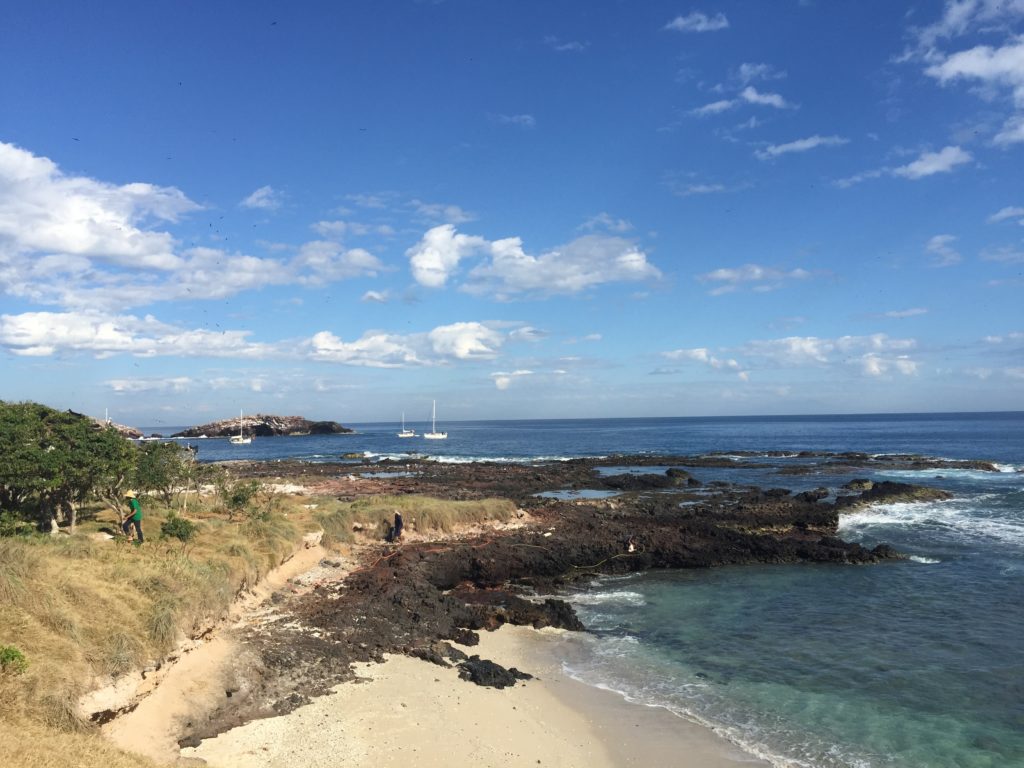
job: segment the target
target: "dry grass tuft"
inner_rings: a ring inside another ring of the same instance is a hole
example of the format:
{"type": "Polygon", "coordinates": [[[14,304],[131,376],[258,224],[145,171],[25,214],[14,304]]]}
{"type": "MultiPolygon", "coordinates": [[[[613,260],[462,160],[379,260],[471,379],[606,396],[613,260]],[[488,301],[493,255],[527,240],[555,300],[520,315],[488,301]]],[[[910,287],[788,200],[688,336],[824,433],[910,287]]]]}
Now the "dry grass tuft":
{"type": "Polygon", "coordinates": [[[516,514],[516,505],[508,499],[488,499],[468,501],[453,501],[413,495],[369,497],[338,505],[335,509],[321,512],[314,517],[324,530],[324,542],[327,546],[353,540],[353,529],[357,524],[365,529],[383,534],[385,526],[393,520],[395,512],[400,512],[407,527],[419,531],[434,531],[451,532],[456,526],[493,521],[506,521],[516,514]]]}
{"type": "Polygon", "coordinates": [[[3,723],[3,736],[0,740],[0,765],[22,768],[66,768],[72,766],[103,768],[155,768],[156,764],[147,759],[120,751],[96,733],[89,734],[56,730],[26,719],[17,719],[3,723]]]}
{"type": "Polygon", "coordinates": [[[29,662],[21,674],[0,673],[0,764],[28,768],[74,765],[84,768],[148,768],[152,762],[122,752],[102,740],[80,714],[77,703],[88,689],[164,658],[185,635],[195,635],[223,616],[240,590],[253,585],[292,552],[306,530],[323,527],[325,545],[352,540],[354,524],[373,530],[400,511],[410,529],[448,532],[460,525],[507,519],[515,515],[515,505],[508,500],[448,501],[416,496],[384,496],[345,504],[319,499],[321,511],[313,515],[305,506],[310,500],[259,493],[250,509],[231,522],[212,500],[204,504],[190,498],[188,519],[199,524],[194,537],[187,542],[159,537],[160,526],[170,513],[153,499],[145,501],[146,543],[141,547],[130,546],[121,539],[102,541],[92,538],[99,530],[117,530],[116,513],[102,510],[73,536],[0,538],[0,645],[16,646],[29,662]]]}
{"type": "Polygon", "coordinates": [[[116,528],[116,514],[108,510],[82,526],[75,536],[0,538],[0,646],[12,645],[22,652],[29,664],[22,674],[0,673],[0,766],[149,766],[150,762],[124,754],[100,740],[78,710],[78,702],[87,690],[164,658],[185,635],[195,635],[223,616],[239,591],[255,583],[292,551],[311,524],[309,512],[299,505],[265,496],[258,510],[236,522],[228,522],[210,506],[198,506],[192,497],[189,518],[201,520],[197,533],[190,542],[159,538],[160,525],[170,512],[151,498],[145,502],[145,544],[138,548],[121,539],[103,541],[92,538],[99,530],[116,528]]]}

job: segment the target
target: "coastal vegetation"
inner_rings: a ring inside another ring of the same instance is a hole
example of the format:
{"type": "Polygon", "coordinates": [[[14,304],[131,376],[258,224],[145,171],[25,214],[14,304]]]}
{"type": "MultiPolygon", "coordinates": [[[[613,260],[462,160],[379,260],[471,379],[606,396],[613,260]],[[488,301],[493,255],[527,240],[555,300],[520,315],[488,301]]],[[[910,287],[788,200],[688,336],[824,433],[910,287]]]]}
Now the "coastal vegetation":
{"type": "MultiPolygon", "coordinates": [[[[10,649],[0,677],[0,719],[24,728],[84,735],[92,729],[79,712],[78,701],[87,690],[131,672],[159,664],[186,637],[198,636],[223,616],[240,591],[254,584],[295,549],[311,522],[300,506],[283,500],[275,510],[229,520],[222,497],[212,493],[200,503],[193,502],[189,520],[154,496],[147,497],[145,523],[149,534],[144,547],[132,547],[104,532],[116,526],[118,516],[108,509],[96,512],[73,536],[22,535],[0,539],[0,644],[10,649]]],[[[68,741],[66,734],[63,741],[48,738],[21,745],[30,755],[68,741]]],[[[0,764],[26,765],[24,754],[0,756],[0,764]]],[[[106,765],[108,751],[100,750],[106,765]]]]}
{"type": "Polygon", "coordinates": [[[201,633],[222,617],[240,590],[255,583],[293,550],[312,523],[304,507],[256,490],[239,504],[234,482],[220,469],[196,464],[189,453],[173,443],[134,444],[117,430],[72,412],[61,412],[36,403],[0,404],[0,717],[6,725],[0,745],[0,764],[26,766],[72,764],[91,766],[145,765],[149,762],[125,755],[95,738],[77,703],[87,690],[123,674],[159,664],[183,638],[201,633]],[[143,498],[146,547],[127,547],[119,529],[125,510],[123,493],[130,488],[143,498]]]}
{"type": "Polygon", "coordinates": [[[0,765],[148,766],[150,761],[118,751],[99,737],[78,706],[83,694],[130,673],[159,666],[184,639],[201,635],[225,616],[231,603],[299,547],[305,533],[323,529],[326,544],[351,542],[360,529],[376,539],[376,523],[400,510],[416,530],[450,531],[456,524],[508,518],[517,512],[512,501],[491,499],[456,503],[415,495],[374,497],[345,502],[329,498],[285,495],[254,479],[236,476],[222,466],[198,463],[176,443],[138,443],[125,439],[119,431],[82,416],[33,403],[0,403],[0,716],[6,737],[0,740],[0,765]],[[122,494],[130,488],[143,499],[145,546],[127,546],[119,528],[126,510],[122,494]]]}
{"type": "Polygon", "coordinates": [[[406,526],[413,530],[448,533],[457,526],[494,521],[505,521],[515,516],[518,507],[510,500],[497,498],[461,501],[448,500],[419,495],[395,496],[391,494],[361,498],[351,502],[338,504],[335,508],[317,514],[316,519],[324,531],[324,544],[352,541],[357,531],[370,531],[383,533],[385,525],[391,522],[396,511],[401,513],[406,526]]]}

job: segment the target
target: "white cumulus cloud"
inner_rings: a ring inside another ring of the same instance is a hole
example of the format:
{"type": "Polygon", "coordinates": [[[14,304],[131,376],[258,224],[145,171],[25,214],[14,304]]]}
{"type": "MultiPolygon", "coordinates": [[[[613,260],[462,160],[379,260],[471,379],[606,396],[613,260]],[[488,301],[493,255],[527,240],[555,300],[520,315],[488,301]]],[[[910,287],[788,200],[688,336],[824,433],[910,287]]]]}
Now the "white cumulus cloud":
{"type": "Polygon", "coordinates": [[[940,173],[948,173],[958,166],[970,162],[973,158],[970,153],[957,146],[948,146],[937,152],[925,152],[917,159],[908,164],[892,170],[893,175],[915,180],[940,173]]]}
{"type": "Polygon", "coordinates": [[[261,358],[274,355],[277,351],[270,345],[254,343],[248,340],[250,332],[228,330],[215,332],[203,329],[184,329],[160,322],[151,316],[141,318],[131,315],[109,315],[99,312],[30,312],[17,315],[0,315],[0,344],[18,356],[45,356],[70,353],[87,353],[101,358],[119,354],[128,354],[147,357],[166,356],[261,358]]]}
{"type": "Polygon", "coordinates": [[[148,392],[164,393],[168,392],[179,393],[187,391],[197,383],[189,377],[173,377],[160,379],[148,378],[126,379],[113,379],[105,382],[115,393],[124,394],[134,394],[148,392]]]}
{"type": "Polygon", "coordinates": [[[310,341],[310,358],[316,361],[368,367],[389,368],[423,365],[428,363],[420,359],[409,339],[400,335],[376,331],[368,331],[361,338],[348,343],[327,330],[314,334],[310,341]]]}
{"type": "Polygon", "coordinates": [[[740,96],[743,100],[755,105],[770,106],[779,109],[785,109],[792,106],[780,94],[774,93],[762,93],[752,86],[747,86],[741,91],[740,96]]]}
{"type": "Polygon", "coordinates": [[[281,206],[281,198],[280,193],[276,192],[270,185],[258,188],[239,203],[241,207],[260,210],[275,210],[281,206]]]}
{"type": "Polygon", "coordinates": [[[142,183],[134,183],[118,186],[83,177],[65,175],[54,162],[11,144],[0,142],[0,253],[12,258],[34,253],[71,255],[122,266],[172,270],[181,264],[174,252],[175,240],[168,232],[150,230],[146,225],[150,221],[177,222],[182,215],[201,209],[178,189],[142,183]]]}
{"type": "Polygon", "coordinates": [[[485,238],[458,233],[452,224],[444,224],[428,230],[417,244],[406,251],[406,255],[409,259],[414,279],[422,285],[433,288],[443,287],[454,272],[463,258],[487,248],[488,244],[485,238]]]}
{"type": "Polygon", "coordinates": [[[787,143],[769,146],[755,153],[758,158],[764,160],[771,159],[784,154],[805,152],[820,147],[827,147],[840,146],[850,143],[848,139],[837,136],[822,136],[817,134],[810,137],[796,140],[787,143]]]}
{"type": "Polygon", "coordinates": [[[1024,207],[1020,206],[1008,206],[1001,209],[997,212],[989,217],[987,221],[990,223],[997,223],[1008,220],[1015,220],[1020,224],[1024,225],[1024,207]]]}
{"type": "Polygon", "coordinates": [[[729,28],[728,18],[722,12],[711,16],[698,11],[694,11],[684,16],[680,15],[666,24],[665,29],[674,31],[687,32],[705,32],[716,31],[729,28]]]}
{"type": "Polygon", "coordinates": [[[754,264],[746,264],[736,268],[721,268],[699,275],[698,279],[702,282],[718,284],[711,292],[712,295],[720,295],[734,291],[745,285],[750,286],[753,290],[761,292],[778,289],[785,282],[791,280],[805,280],[812,276],[810,272],[801,268],[786,271],[754,264]]]}
{"type": "Polygon", "coordinates": [[[725,99],[709,103],[691,110],[690,113],[700,117],[717,114],[727,111],[737,106],[738,101],[730,99],[725,99]]]}
{"type": "Polygon", "coordinates": [[[525,369],[521,369],[510,372],[495,372],[490,374],[494,382],[497,389],[503,391],[508,389],[515,380],[525,377],[534,375],[533,371],[525,369]]]}
{"type": "Polygon", "coordinates": [[[429,203],[413,198],[411,205],[418,216],[428,221],[440,221],[456,225],[475,220],[476,215],[456,205],[439,203],[429,203]]]}
{"type": "Polygon", "coordinates": [[[504,337],[501,333],[478,322],[461,322],[438,327],[429,332],[428,337],[434,352],[445,357],[453,357],[460,360],[491,359],[496,356],[504,341],[504,337]]]}
{"type": "Polygon", "coordinates": [[[317,284],[342,280],[360,276],[376,276],[379,271],[383,269],[383,264],[369,252],[360,248],[345,250],[337,241],[311,241],[301,247],[292,265],[301,276],[300,282],[317,284]]]}
{"type": "Polygon", "coordinates": [[[473,268],[463,288],[473,294],[491,293],[501,296],[520,293],[547,295],[577,293],[605,283],[641,281],[660,278],[661,272],[647,261],[646,254],[633,243],[623,238],[600,235],[585,235],[565,245],[536,256],[525,253],[519,237],[508,238],[490,243],[490,260],[473,268]]]}
{"type": "Polygon", "coordinates": [[[723,369],[735,372],[744,381],[749,380],[749,371],[744,371],[738,360],[731,358],[720,358],[715,356],[706,348],[684,348],[661,353],[665,358],[678,361],[691,361],[703,364],[713,369],[719,370],[723,369]]]}
{"type": "Polygon", "coordinates": [[[917,372],[918,363],[909,357],[908,352],[917,346],[913,339],[894,339],[885,334],[874,334],[866,336],[845,336],[833,339],[814,337],[789,337],[778,339],[750,341],[739,349],[741,355],[758,360],[767,367],[782,368],[818,367],[828,368],[838,365],[856,368],[862,375],[874,377],[892,373],[911,375],[917,372]]]}
{"type": "Polygon", "coordinates": [[[941,173],[951,172],[957,167],[973,160],[973,155],[958,146],[948,146],[937,152],[924,152],[915,160],[903,166],[895,167],[884,167],[863,172],[835,181],[835,185],[841,188],[847,188],[867,180],[883,177],[897,177],[915,180],[941,173]]]}
{"type": "Polygon", "coordinates": [[[1007,88],[1011,91],[1013,100],[1018,107],[1024,107],[1024,35],[998,48],[987,45],[981,45],[949,55],[940,62],[933,64],[925,69],[926,74],[936,79],[944,85],[957,80],[977,81],[990,86],[1007,88]]]}
{"type": "Polygon", "coordinates": [[[469,272],[461,286],[464,291],[477,294],[492,293],[500,297],[523,293],[540,295],[573,294],[604,283],[659,279],[661,272],[647,261],[646,254],[630,241],[619,237],[594,234],[582,236],[563,246],[535,256],[524,251],[521,238],[513,237],[494,241],[459,233],[449,224],[430,229],[418,243],[406,251],[414,277],[420,284],[430,287],[443,287],[464,259],[475,256],[481,259],[469,272]]]}
{"type": "Polygon", "coordinates": [[[426,366],[494,359],[508,337],[500,331],[482,322],[459,322],[437,327],[425,333],[398,334],[377,330],[368,331],[355,341],[346,341],[330,331],[322,331],[314,335],[307,344],[310,359],[317,361],[369,367],[388,368],[426,366]]]}
{"type": "Polygon", "coordinates": [[[932,266],[937,267],[945,267],[952,266],[961,262],[963,257],[952,247],[952,243],[956,241],[957,237],[947,234],[942,234],[931,237],[925,247],[925,250],[936,257],[932,260],[932,266]]]}

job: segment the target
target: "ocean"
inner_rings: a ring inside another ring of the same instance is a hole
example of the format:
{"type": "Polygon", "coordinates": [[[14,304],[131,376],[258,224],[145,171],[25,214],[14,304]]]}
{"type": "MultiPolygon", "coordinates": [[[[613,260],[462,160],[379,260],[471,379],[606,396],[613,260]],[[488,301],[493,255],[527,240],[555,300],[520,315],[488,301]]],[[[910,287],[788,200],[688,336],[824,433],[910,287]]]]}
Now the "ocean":
{"type": "Polygon", "coordinates": [[[355,424],[356,435],[258,439],[248,446],[231,446],[227,440],[197,440],[200,460],[292,458],[323,462],[350,453],[372,460],[416,453],[442,461],[525,461],[622,454],[727,454],[731,451],[914,453],[949,459],[982,459],[996,462],[999,472],[958,469],[841,474],[817,470],[815,458],[754,456],[755,468],[691,468],[696,478],[788,488],[837,487],[855,477],[923,483],[953,491],[949,501],[883,505],[843,515],[839,535],[870,546],[887,541],[910,558],[875,566],[752,566],[640,574],[599,580],[566,594],[591,632],[566,635],[560,642],[565,672],[584,683],[612,690],[641,705],[662,707],[706,726],[776,766],[832,768],[1009,768],[1024,766],[1024,413],[847,416],[636,419],[464,422],[438,425],[450,433],[447,442],[396,438],[396,424],[355,424]],[[800,463],[810,473],[791,475],[778,470],[800,463]]]}

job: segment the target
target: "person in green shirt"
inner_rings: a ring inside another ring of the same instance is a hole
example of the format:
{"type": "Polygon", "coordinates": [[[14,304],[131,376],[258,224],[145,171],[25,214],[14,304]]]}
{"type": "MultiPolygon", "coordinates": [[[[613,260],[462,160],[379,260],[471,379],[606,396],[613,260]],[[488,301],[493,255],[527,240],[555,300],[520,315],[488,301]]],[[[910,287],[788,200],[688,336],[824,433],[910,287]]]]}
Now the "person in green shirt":
{"type": "Polygon", "coordinates": [[[123,523],[122,528],[126,536],[130,538],[132,525],[135,531],[135,544],[140,545],[144,540],[141,522],[143,516],[141,505],[134,492],[130,491],[125,494],[130,509],[130,513],[123,523]]]}

